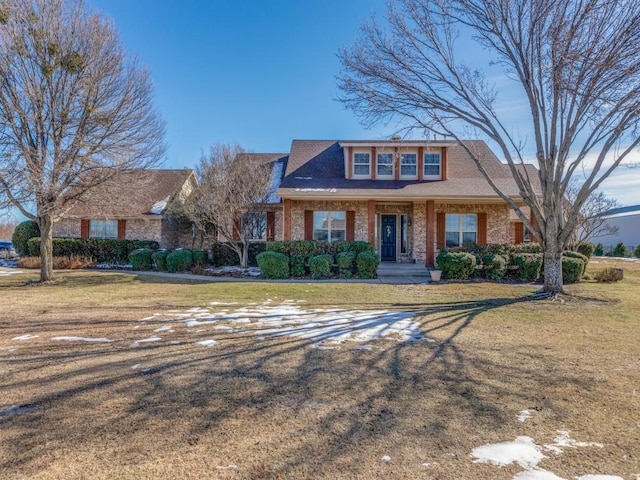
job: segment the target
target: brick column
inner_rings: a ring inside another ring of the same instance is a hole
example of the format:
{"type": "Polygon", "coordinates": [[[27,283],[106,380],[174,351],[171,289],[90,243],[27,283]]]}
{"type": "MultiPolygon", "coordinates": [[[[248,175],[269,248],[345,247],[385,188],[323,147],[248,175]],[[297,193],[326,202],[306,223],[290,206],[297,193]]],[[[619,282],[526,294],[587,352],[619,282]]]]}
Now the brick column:
{"type": "Polygon", "coordinates": [[[287,241],[291,240],[291,199],[284,199],[283,206],[283,240],[287,241]]]}
{"type": "Polygon", "coordinates": [[[436,226],[435,207],[434,200],[427,201],[426,212],[426,266],[435,266],[435,243],[436,239],[435,234],[436,226]]]}
{"type": "Polygon", "coordinates": [[[376,200],[369,200],[368,203],[368,242],[375,246],[375,222],[376,200]]]}

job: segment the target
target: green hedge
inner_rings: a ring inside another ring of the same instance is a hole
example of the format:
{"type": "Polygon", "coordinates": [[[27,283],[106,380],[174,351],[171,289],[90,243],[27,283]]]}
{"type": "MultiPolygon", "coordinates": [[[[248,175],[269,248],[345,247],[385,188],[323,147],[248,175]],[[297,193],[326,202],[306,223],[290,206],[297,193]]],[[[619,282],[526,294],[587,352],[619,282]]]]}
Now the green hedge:
{"type": "Polygon", "coordinates": [[[379,263],[379,259],[378,255],[372,252],[365,251],[358,254],[356,258],[356,266],[357,274],[358,278],[365,279],[371,279],[376,278],[377,274],[377,267],[379,263]]]}
{"type": "MultiPolygon", "coordinates": [[[[109,239],[102,239],[92,238],[88,239],[66,238],[53,238],[53,256],[80,256],[93,258],[99,263],[109,263],[124,264],[129,261],[129,254],[137,249],[144,248],[152,250],[158,250],[159,246],[158,242],[151,241],[109,239]]],[[[39,256],[40,250],[40,237],[31,238],[27,243],[30,256],[39,256]]]]}
{"type": "Polygon", "coordinates": [[[356,254],[352,251],[343,251],[336,256],[336,262],[339,269],[340,275],[343,278],[352,278],[353,274],[355,263],[356,254]]]}
{"type": "Polygon", "coordinates": [[[165,249],[156,251],[152,255],[152,259],[155,264],[157,269],[161,271],[167,271],[167,260],[166,262],[167,257],[171,252],[165,249]]]}
{"type": "Polygon", "coordinates": [[[487,253],[480,257],[482,268],[482,275],[486,278],[492,280],[501,280],[504,276],[506,272],[507,259],[502,255],[487,253]]]}
{"type": "Polygon", "coordinates": [[[289,277],[289,257],[281,253],[273,251],[266,251],[257,255],[256,259],[261,272],[262,277],[270,279],[285,279],[289,277]]]}
{"type": "Polygon", "coordinates": [[[149,249],[144,248],[140,248],[133,251],[129,254],[129,262],[132,266],[133,270],[141,271],[148,270],[152,270],[152,257],[153,251],[149,249]]]}
{"type": "MultiPolygon", "coordinates": [[[[582,278],[585,266],[585,263],[582,259],[571,256],[563,255],[562,260],[562,267],[563,283],[572,283],[579,282],[582,278]]],[[[576,251],[571,253],[577,253],[576,251]]]]}
{"type": "Polygon", "coordinates": [[[290,263],[290,275],[295,278],[305,277],[306,273],[306,258],[302,256],[293,255],[289,257],[290,263]]]}
{"type": "Polygon", "coordinates": [[[29,252],[28,241],[32,238],[39,237],[40,233],[39,228],[37,223],[33,221],[29,220],[22,222],[15,227],[12,237],[12,245],[19,256],[39,256],[39,241],[38,244],[38,249],[37,254],[33,255],[29,252]]]}
{"type": "Polygon", "coordinates": [[[577,251],[589,259],[594,253],[595,249],[596,248],[594,244],[590,242],[580,242],[577,247],[577,251]]]}
{"type": "Polygon", "coordinates": [[[167,268],[169,272],[181,272],[189,270],[193,264],[193,255],[191,249],[177,249],[169,254],[166,259],[167,263],[167,268]]]}
{"type": "Polygon", "coordinates": [[[309,270],[312,278],[317,279],[325,279],[331,277],[331,267],[333,263],[333,256],[328,254],[322,254],[314,256],[309,259],[309,270]]]}
{"type": "Polygon", "coordinates": [[[203,268],[207,265],[209,260],[207,252],[201,249],[195,249],[192,251],[193,261],[193,265],[197,267],[203,268]]]}
{"type": "MultiPolygon", "coordinates": [[[[230,247],[230,243],[226,242],[214,242],[211,246],[211,264],[218,267],[225,266],[236,266],[240,265],[240,260],[236,252],[230,247]]],[[[249,244],[248,259],[248,266],[252,266],[254,267],[258,265],[256,258],[258,254],[263,253],[266,249],[266,242],[252,242],[249,244]]]]}
{"type": "Polygon", "coordinates": [[[438,255],[436,260],[438,267],[443,273],[445,278],[454,279],[467,279],[475,273],[476,261],[476,257],[470,253],[458,251],[459,252],[453,251],[453,252],[442,250],[438,255]]]}
{"type": "Polygon", "coordinates": [[[543,260],[542,254],[532,253],[519,253],[511,256],[511,264],[516,267],[514,273],[516,277],[528,281],[536,281],[540,276],[543,260]]]}
{"type": "Polygon", "coordinates": [[[563,253],[563,257],[569,257],[579,259],[582,263],[583,265],[580,277],[584,275],[585,274],[588,263],[589,260],[587,256],[583,255],[582,253],[571,251],[566,251],[563,253]]]}

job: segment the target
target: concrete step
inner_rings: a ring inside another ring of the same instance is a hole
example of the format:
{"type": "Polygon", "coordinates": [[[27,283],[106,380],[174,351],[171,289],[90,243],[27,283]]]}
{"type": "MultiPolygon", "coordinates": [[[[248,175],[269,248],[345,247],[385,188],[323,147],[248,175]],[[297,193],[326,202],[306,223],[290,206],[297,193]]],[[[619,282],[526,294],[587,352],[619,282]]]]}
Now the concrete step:
{"type": "Polygon", "coordinates": [[[379,278],[384,281],[386,279],[393,279],[397,281],[400,280],[405,280],[401,283],[423,283],[431,280],[429,270],[424,265],[418,264],[386,263],[382,263],[378,266],[377,273],[379,278]]]}

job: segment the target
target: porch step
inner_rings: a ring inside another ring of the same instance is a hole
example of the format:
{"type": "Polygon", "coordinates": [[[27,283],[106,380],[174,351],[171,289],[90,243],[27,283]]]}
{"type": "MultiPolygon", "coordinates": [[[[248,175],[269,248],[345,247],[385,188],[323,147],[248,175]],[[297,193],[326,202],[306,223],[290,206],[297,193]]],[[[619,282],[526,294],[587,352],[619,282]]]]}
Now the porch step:
{"type": "Polygon", "coordinates": [[[426,283],[431,280],[429,269],[421,264],[384,262],[379,264],[377,271],[378,277],[383,283],[394,283],[407,284],[426,283]]]}

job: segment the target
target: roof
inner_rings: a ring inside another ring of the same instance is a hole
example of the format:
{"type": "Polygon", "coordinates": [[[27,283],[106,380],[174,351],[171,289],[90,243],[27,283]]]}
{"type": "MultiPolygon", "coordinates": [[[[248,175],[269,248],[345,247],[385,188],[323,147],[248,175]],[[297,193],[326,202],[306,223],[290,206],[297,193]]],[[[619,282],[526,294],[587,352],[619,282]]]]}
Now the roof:
{"type": "Polygon", "coordinates": [[[271,166],[271,184],[269,190],[269,195],[267,203],[272,204],[281,203],[282,199],[277,193],[285,173],[285,170],[289,156],[287,153],[244,153],[239,155],[248,156],[253,161],[259,164],[271,166]]]}
{"type": "MultiPolygon", "coordinates": [[[[436,198],[443,199],[478,198],[499,200],[499,197],[480,172],[472,159],[463,147],[452,141],[347,141],[325,140],[293,140],[284,179],[277,194],[284,197],[327,198],[365,198],[387,199],[436,198]],[[441,146],[445,144],[449,145],[447,156],[447,181],[387,180],[358,180],[345,178],[344,155],[341,145],[351,144],[397,146],[441,146]]],[[[508,166],[501,163],[484,141],[478,140],[470,140],[463,143],[478,156],[484,168],[501,191],[510,196],[519,197],[519,191],[508,166]]],[[[532,164],[525,167],[530,173],[536,169],[532,164]]]]}
{"type": "Polygon", "coordinates": [[[64,217],[91,218],[125,218],[138,217],[142,215],[160,218],[173,199],[184,190],[188,190],[197,183],[192,169],[140,169],[121,174],[117,179],[97,186],[79,200],[65,213],[64,217]]]}

